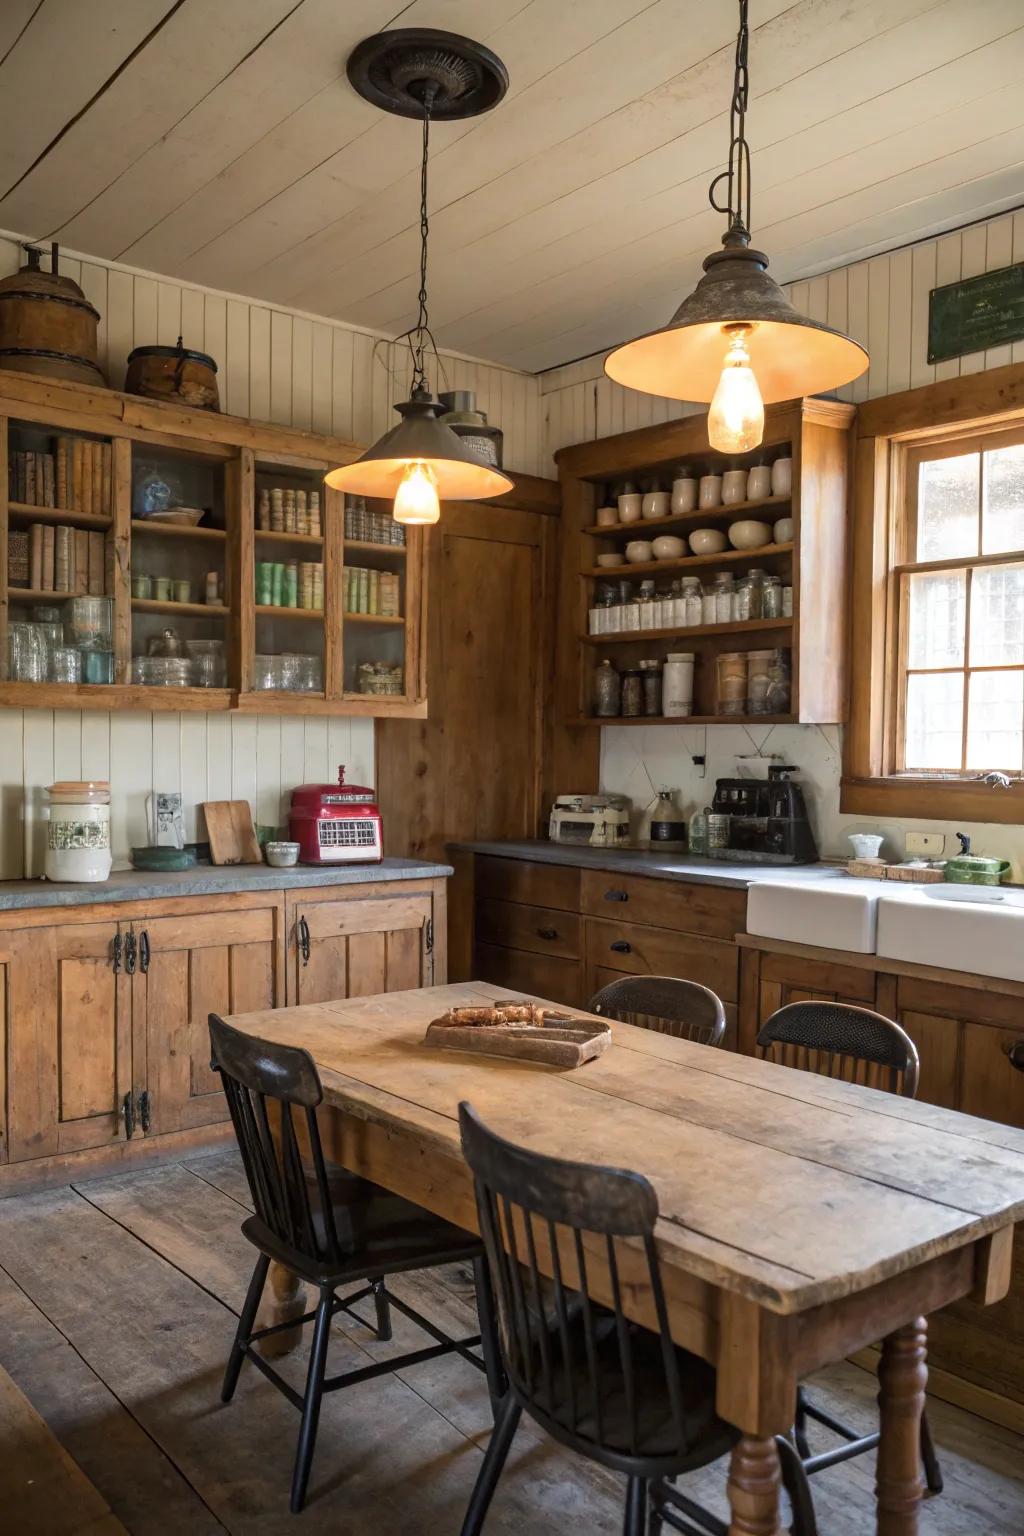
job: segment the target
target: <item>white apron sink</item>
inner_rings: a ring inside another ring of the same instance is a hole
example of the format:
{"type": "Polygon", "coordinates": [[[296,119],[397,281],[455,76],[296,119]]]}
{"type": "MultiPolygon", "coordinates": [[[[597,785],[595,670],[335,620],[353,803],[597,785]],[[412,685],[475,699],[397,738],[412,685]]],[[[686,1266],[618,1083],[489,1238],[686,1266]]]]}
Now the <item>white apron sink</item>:
{"type": "Polygon", "coordinates": [[[1024,981],[1024,889],[994,889],[991,895],[1002,899],[977,900],[963,897],[964,890],[981,888],[931,886],[897,899],[885,893],[879,900],[877,918],[877,954],[883,957],[1015,981],[1024,981]]]}
{"type": "Polygon", "coordinates": [[[758,936],[864,954],[874,954],[876,938],[876,912],[882,889],[881,882],[840,876],[795,882],[764,880],[749,888],[747,907],[747,931],[758,936]]]}

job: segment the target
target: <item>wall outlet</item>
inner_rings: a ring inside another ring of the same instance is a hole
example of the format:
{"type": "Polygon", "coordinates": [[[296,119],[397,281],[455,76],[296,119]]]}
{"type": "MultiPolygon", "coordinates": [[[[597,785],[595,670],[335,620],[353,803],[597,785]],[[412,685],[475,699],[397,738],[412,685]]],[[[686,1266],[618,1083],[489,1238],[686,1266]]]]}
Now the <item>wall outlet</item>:
{"type": "Polygon", "coordinates": [[[942,857],[945,846],[945,835],[935,832],[912,832],[908,831],[905,836],[905,848],[908,856],[937,859],[942,857]]]}

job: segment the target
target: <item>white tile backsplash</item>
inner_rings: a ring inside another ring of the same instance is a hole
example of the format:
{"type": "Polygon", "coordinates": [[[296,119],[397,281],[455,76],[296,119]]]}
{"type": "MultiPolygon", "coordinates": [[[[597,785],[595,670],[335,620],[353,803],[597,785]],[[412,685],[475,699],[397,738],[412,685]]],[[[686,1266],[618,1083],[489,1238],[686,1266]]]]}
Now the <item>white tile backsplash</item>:
{"type": "Polygon", "coordinates": [[[866,830],[884,835],[882,855],[892,860],[905,857],[904,837],[908,830],[933,830],[945,834],[947,855],[957,852],[956,831],[968,833],[974,850],[1010,859],[1014,881],[1024,881],[1024,826],[989,823],[953,823],[932,819],[873,819],[839,813],[842,742],[841,726],[783,725],[655,726],[645,727],[602,727],[600,778],[601,791],[626,794],[633,803],[633,836],[644,838],[657,789],[678,788],[680,805],[687,817],[710,803],[716,779],[723,777],[764,777],[773,760],[796,765],[821,856],[845,858],[851,854],[847,833],[866,830]],[[703,768],[693,761],[704,755],[703,768]]]}

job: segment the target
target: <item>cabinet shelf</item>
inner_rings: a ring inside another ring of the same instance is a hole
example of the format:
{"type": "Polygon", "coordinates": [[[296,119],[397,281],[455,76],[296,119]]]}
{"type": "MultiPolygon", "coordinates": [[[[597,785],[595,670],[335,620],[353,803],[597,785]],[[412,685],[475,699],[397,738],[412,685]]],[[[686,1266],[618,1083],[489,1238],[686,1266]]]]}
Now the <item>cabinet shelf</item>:
{"type": "Polygon", "coordinates": [[[789,712],[781,714],[742,715],[698,714],[676,717],[650,716],[630,717],[603,717],[589,716],[570,719],[566,722],[569,726],[617,726],[702,725],[713,724],[736,725],[768,725],[797,723],[798,718],[796,714],[789,712]]]}
{"type": "Polygon", "coordinates": [[[642,518],[631,523],[619,523],[608,525],[591,524],[582,530],[586,534],[600,537],[620,535],[628,535],[634,538],[642,537],[644,530],[691,526],[702,526],[710,522],[740,518],[756,511],[776,512],[789,506],[792,498],[788,495],[743,501],[685,513],[674,513],[655,519],[642,518]]]}
{"type": "Polygon", "coordinates": [[[649,640],[666,639],[710,638],[721,635],[737,635],[769,631],[792,630],[794,619],[788,616],[783,618],[741,621],[694,626],[623,631],[601,635],[585,634],[580,637],[584,643],[593,645],[643,643],[649,640]]]}
{"type": "Polygon", "coordinates": [[[325,615],[323,609],[308,609],[295,607],[256,604],[255,609],[256,615],[262,617],[296,619],[306,621],[323,622],[325,615]]]}
{"type": "Polygon", "coordinates": [[[273,530],[263,530],[257,529],[254,534],[255,542],[281,546],[297,546],[301,548],[322,549],[323,545],[323,535],[313,535],[273,530]]]}
{"type": "Polygon", "coordinates": [[[68,591],[58,591],[8,587],[7,593],[9,602],[30,604],[37,603],[49,604],[66,601],[70,599],[87,595],[83,590],[68,591]]]}
{"type": "Polygon", "coordinates": [[[405,618],[401,616],[391,616],[356,613],[345,613],[343,617],[345,623],[354,623],[391,626],[405,626],[405,618]]]}
{"type": "Polygon", "coordinates": [[[18,524],[45,523],[59,524],[89,530],[107,530],[111,527],[112,519],[109,515],[85,513],[74,509],[40,506],[9,500],[8,510],[11,521],[18,524]]]}
{"type": "Polygon", "coordinates": [[[585,568],[581,574],[587,578],[603,578],[608,579],[625,576],[641,576],[659,572],[676,571],[742,562],[755,562],[765,559],[772,559],[791,554],[796,546],[791,542],[767,545],[751,550],[741,550],[729,549],[719,554],[687,556],[678,558],[635,563],[625,563],[604,567],[596,566],[585,568]]]}
{"type": "Polygon", "coordinates": [[[209,618],[224,618],[231,612],[225,605],[219,605],[132,598],[131,607],[133,612],[154,614],[209,618]]]}
{"type": "Polygon", "coordinates": [[[358,540],[346,538],[343,542],[346,551],[350,550],[365,553],[390,555],[403,560],[406,558],[408,545],[393,545],[379,542],[358,540]]]}
{"type": "Polygon", "coordinates": [[[225,542],[226,537],[225,530],[213,527],[193,526],[157,522],[147,519],[137,519],[133,518],[130,523],[133,536],[141,535],[175,539],[187,539],[199,541],[225,542]]]}

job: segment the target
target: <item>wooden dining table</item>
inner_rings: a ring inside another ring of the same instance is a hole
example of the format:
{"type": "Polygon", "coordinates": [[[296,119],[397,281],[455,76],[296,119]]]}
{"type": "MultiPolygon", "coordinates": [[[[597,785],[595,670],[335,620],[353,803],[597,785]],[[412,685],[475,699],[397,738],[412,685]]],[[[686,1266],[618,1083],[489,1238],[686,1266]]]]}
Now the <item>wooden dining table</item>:
{"type": "MultiPolygon", "coordinates": [[[[465,1099],[500,1135],[544,1154],[637,1170],[652,1182],[660,1205],[656,1233],[673,1339],[717,1368],[717,1412],[742,1432],[729,1466],[730,1536],[778,1536],[780,1467],[774,1437],[791,1429],[798,1383],[809,1374],[879,1340],[880,1441],[875,1479],[879,1536],[915,1536],[921,1499],[920,1421],[925,1399],[927,1315],[963,1297],[987,1305],[1002,1298],[1009,1286],[1014,1222],[1024,1217],[1024,1132],[876,1090],[612,1022],[612,1044],[600,1058],[570,1070],[425,1046],[426,1025],[451,1007],[521,996],[487,983],[471,982],[234,1016],[230,1023],[262,1038],[307,1049],[323,1081],[322,1133],[328,1157],[468,1229],[478,1230],[471,1176],[460,1149],[458,1106],[465,1099]]],[[[635,1272],[625,1258],[626,1311],[641,1325],[657,1326],[639,1248],[635,1272]]],[[[277,1322],[302,1309],[295,1279],[279,1269],[273,1277],[277,1322]]],[[[596,1248],[587,1286],[599,1302],[612,1294],[596,1248]]]]}

